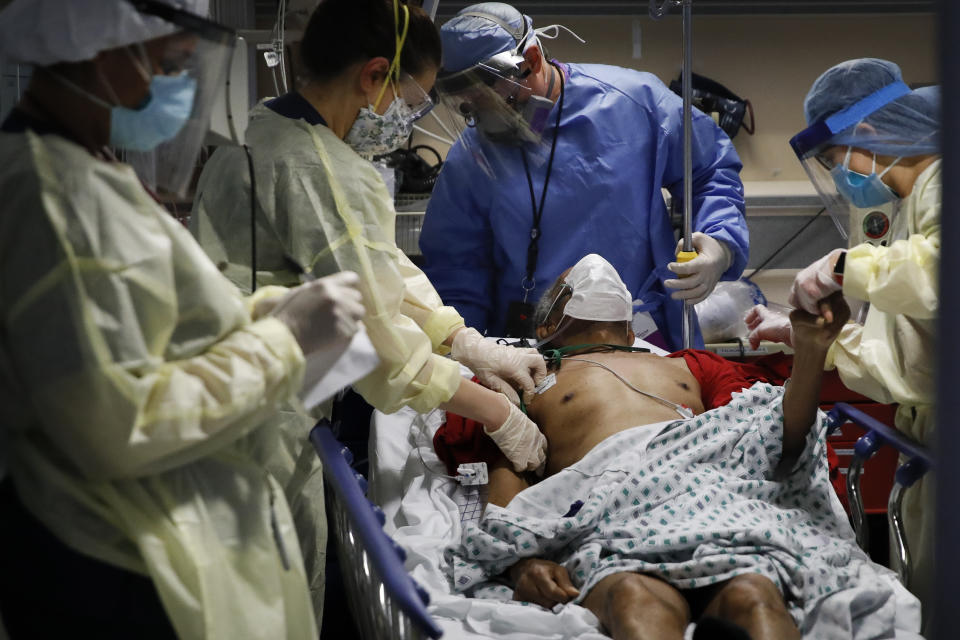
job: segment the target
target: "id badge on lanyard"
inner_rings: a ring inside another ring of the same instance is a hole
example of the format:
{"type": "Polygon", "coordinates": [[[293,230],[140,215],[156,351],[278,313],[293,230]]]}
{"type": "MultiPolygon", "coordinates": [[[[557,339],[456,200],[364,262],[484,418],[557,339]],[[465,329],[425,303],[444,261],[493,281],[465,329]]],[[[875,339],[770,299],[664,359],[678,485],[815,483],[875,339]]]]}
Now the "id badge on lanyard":
{"type": "Polygon", "coordinates": [[[535,306],[528,298],[536,287],[535,274],[538,257],[538,244],[541,233],[540,225],[547,193],[561,121],[565,92],[565,83],[563,71],[557,68],[559,74],[561,91],[552,143],[539,207],[535,198],[532,179],[525,150],[521,147],[520,151],[530,192],[533,214],[533,224],[530,234],[527,256],[526,273],[521,282],[522,299],[509,301],[505,321],[505,338],[528,338],[535,334],[534,320],[535,306]]]}

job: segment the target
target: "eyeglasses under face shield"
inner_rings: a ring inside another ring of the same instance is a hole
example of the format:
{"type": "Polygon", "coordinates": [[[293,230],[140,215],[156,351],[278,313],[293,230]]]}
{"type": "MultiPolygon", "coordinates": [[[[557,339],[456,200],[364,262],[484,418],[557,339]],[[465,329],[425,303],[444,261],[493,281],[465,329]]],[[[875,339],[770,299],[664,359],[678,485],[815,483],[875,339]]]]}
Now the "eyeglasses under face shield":
{"type": "Polygon", "coordinates": [[[547,124],[547,117],[553,101],[546,105],[535,99],[533,91],[522,82],[530,72],[520,72],[520,65],[525,59],[509,52],[505,52],[463,71],[439,76],[436,87],[441,101],[454,115],[452,124],[456,126],[458,134],[469,128],[474,128],[489,141],[507,145],[535,144],[541,142],[541,133],[547,124]]]}
{"type": "Polygon", "coordinates": [[[902,82],[896,82],[884,87],[847,108],[806,128],[791,139],[790,144],[843,238],[848,238],[850,216],[853,205],[840,194],[834,178],[837,168],[843,166],[849,148],[857,146],[858,125],[871,114],[904,95],[910,93],[909,87],[902,82]]]}
{"type": "Polygon", "coordinates": [[[544,143],[542,133],[549,123],[550,113],[554,105],[553,101],[537,95],[524,82],[530,71],[520,69],[525,58],[509,50],[459,72],[441,74],[436,81],[436,92],[443,109],[436,111],[445,132],[460,142],[489,176],[494,177],[503,154],[515,154],[514,148],[522,148],[534,164],[545,161],[548,149],[544,143]]]}
{"type": "Polygon", "coordinates": [[[434,100],[419,84],[409,73],[401,71],[399,75],[399,79],[393,84],[393,88],[395,95],[404,101],[409,111],[412,121],[416,121],[424,116],[432,110],[434,106],[434,100]]]}

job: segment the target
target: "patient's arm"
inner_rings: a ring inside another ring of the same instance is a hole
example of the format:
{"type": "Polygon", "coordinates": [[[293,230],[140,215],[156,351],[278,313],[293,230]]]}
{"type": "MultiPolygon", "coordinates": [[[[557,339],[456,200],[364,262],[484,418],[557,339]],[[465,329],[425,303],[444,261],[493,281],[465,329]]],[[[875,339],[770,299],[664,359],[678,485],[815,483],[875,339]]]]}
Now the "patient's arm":
{"type": "Polygon", "coordinates": [[[817,316],[795,309],[790,316],[792,327],[795,353],[792,374],[784,395],[783,405],[784,423],[783,449],[780,463],[775,474],[781,477],[790,471],[803,450],[806,437],[816,417],[820,393],[823,370],[828,349],[849,317],[849,309],[839,291],[820,302],[821,315],[817,316]],[[827,322],[825,317],[830,317],[831,321],[827,322]]]}
{"type": "Polygon", "coordinates": [[[507,505],[513,497],[530,486],[525,477],[514,471],[513,466],[503,454],[498,451],[496,460],[488,463],[489,469],[489,490],[488,503],[503,507],[507,505]]]}

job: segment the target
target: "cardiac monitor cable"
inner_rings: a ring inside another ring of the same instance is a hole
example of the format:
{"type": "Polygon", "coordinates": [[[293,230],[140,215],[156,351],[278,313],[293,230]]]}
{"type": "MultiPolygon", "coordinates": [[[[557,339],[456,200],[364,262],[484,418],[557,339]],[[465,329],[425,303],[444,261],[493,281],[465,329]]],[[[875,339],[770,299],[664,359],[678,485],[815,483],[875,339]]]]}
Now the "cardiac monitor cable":
{"type": "Polygon", "coordinates": [[[654,394],[641,390],[631,383],[612,368],[600,362],[583,358],[573,357],[564,357],[563,360],[583,362],[598,366],[608,371],[632,390],[642,395],[650,398],[674,410],[681,416],[686,419],[693,418],[695,414],[690,408],[670,401],[654,394]]]}

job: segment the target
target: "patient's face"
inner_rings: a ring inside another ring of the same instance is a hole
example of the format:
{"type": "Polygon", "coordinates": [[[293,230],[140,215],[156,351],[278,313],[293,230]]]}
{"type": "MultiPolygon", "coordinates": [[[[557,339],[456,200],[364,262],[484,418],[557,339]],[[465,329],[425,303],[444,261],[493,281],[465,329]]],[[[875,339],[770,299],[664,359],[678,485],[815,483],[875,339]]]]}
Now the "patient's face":
{"type": "Polygon", "coordinates": [[[549,300],[554,306],[543,323],[536,327],[536,335],[539,340],[543,340],[556,332],[558,326],[563,317],[563,312],[572,293],[569,287],[565,285],[564,280],[570,272],[573,267],[571,266],[559,275],[551,287],[544,295],[544,299],[549,300]]]}

